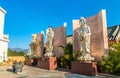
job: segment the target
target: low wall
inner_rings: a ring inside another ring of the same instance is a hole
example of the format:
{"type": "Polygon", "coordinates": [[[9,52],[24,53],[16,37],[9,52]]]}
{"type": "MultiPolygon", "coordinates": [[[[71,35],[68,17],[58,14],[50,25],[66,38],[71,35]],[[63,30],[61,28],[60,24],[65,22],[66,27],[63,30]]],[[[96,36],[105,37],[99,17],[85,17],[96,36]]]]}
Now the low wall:
{"type": "Polygon", "coordinates": [[[2,62],[1,61],[0,66],[4,66],[7,65],[8,66],[12,66],[13,65],[13,61],[17,60],[15,61],[20,62],[21,60],[24,64],[25,58],[24,56],[8,56],[8,60],[6,62],[2,62]]]}
{"type": "Polygon", "coordinates": [[[17,60],[19,62],[20,61],[24,62],[25,61],[25,57],[23,56],[9,56],[8,59],[9,62],[9,59],[13,61],[17,60]]]}
{"type": "Polygon", "coordinates": [[[21,61],[24,62],[25,61],[25,57],[23,56],[8,56],[8,61],[5,63],[9,66],[10,66],[14,63],[12,62],[16,60],[17,62],[21,61]]]}

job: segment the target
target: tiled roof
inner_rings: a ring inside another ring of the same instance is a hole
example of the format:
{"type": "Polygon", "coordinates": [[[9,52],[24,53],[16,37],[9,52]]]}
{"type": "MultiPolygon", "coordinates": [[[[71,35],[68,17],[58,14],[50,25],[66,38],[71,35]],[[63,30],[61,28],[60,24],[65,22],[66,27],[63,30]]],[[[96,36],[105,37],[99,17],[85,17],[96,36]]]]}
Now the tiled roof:
{"type": "MultiPolygon", "coordinates": [[[[117,26],[112,26],[107,28],[108,38],[108,40],[112,40],[115,41],[113,40],[117,41],[119,39],[120,35],[120,25],[115,25],[117,26]]],[[[71,37],[73,35],[69,35],[66,37],[71,37]]]]}
{"type": "Polygon", "coordinates": [[[118,25],[110,27],[106,28],[108,29],[108,40],[113,40],[117,41],[120,35],[120,26],[118,25]]]}

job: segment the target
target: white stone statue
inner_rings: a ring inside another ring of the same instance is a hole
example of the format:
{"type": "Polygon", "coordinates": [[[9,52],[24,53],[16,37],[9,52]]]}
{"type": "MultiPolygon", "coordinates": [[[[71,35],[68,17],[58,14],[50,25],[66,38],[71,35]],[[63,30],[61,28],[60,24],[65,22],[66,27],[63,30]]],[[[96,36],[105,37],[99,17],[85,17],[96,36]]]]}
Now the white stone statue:
{"type": "Polygon", "coordinates": [[[79,23],[80,23],[80,27],[78,31],[77,30],[79,40],[80,48],[80,54],[82,55],[78,56],[78,60],[82,61],[86,61],[95,60],[93,59],[95,58],[91,57],[90,52],[90,39],[91,33],[90,28],[91,27],[87,26],[86,21],[84,17],[81,17],[79,23]]]}
{"type": "Polygon", "coordinates": [[[54,36],[54,32],[52,28],[52,27],[49,26],[47,30],[46,31],[46,52],[44,56],[49,57],[53,56],[53,42],[54,36]]]}

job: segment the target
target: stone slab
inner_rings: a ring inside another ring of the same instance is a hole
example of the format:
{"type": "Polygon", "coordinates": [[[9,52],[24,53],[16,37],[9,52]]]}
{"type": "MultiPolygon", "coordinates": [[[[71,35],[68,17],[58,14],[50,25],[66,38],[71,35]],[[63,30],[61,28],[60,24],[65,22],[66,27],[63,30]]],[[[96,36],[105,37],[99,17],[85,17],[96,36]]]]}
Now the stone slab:
{"type": "MultiPolygon", "coordinates": [[[[91,34],[91,39],[90,43],[91,42],[90,46],[91,54],[92,56],[96,57],[96,61],[97,60],[101,59],[102,56],[107,56],[108,54],[108,50],[107,52],[108,48],[108,41],[107,37],[108,39],[107,35],[107,31],[106,16],[106,12],[105,10],[101,10],[97,15],[91,16],[87,18],[86,17],[87,25],[90,26],[91,34]]],[[[78,20],[74,20],[72,21],[73,25],[73,50],[75,51],[79,51],[79,44],[78,35],[77,37],[78,33],[77,35],[76,30],[78,30],[80,26],[79,23],[79,18],[78,20]]]]}
{"type": "Polygon", "coordinates": [[[37,34],[36,47],[36,54],[37,56],[41,56],[41,57],[45,54],[43,53],[44,47],[44,34],[42,33],[38,34],[37,34]]]}
{"type": "Polygon", "coordinates": [[[54,31],[54,44],[53,42],[54,46],[54,53],[56,57],[58,57],[64,55],[64,50],[58,46],[61,46],[59,45],[66,46],[66,27],[64,26],[60,26],[62,27],[55,28],[54,31]]]}

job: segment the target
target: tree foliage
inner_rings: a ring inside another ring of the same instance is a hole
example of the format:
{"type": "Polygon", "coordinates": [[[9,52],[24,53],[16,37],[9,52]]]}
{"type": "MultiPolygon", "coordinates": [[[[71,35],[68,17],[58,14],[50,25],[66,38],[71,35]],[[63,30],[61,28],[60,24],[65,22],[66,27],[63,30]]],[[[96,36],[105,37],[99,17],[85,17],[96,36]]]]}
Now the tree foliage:
{"type": "Polygon", "coordinates": [[[13,51],[10,49],[8,49],[8,56],[24,56],[26,53],[22,51],[18,52],[17,51],[13,51]]]}

